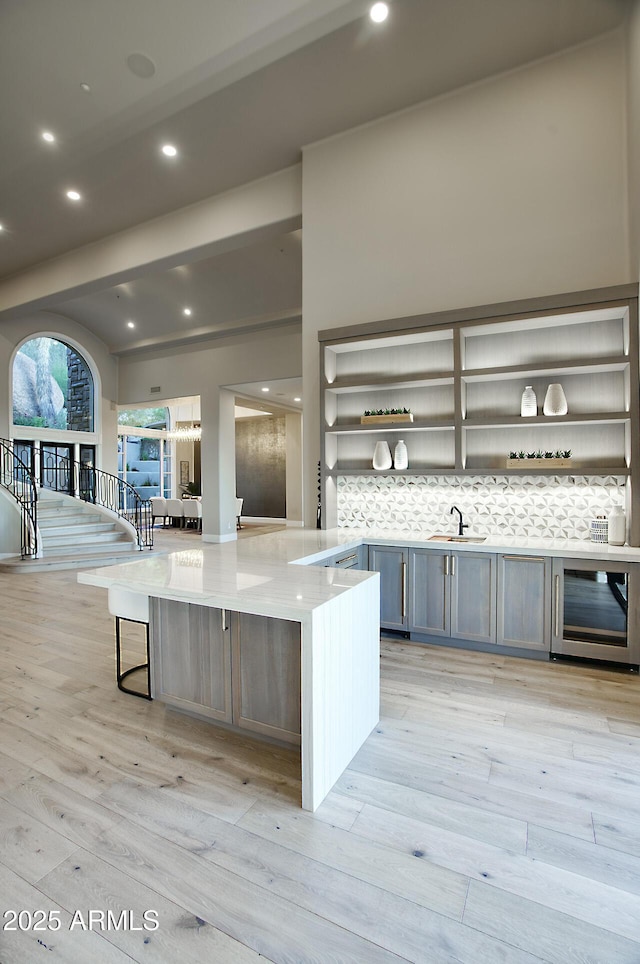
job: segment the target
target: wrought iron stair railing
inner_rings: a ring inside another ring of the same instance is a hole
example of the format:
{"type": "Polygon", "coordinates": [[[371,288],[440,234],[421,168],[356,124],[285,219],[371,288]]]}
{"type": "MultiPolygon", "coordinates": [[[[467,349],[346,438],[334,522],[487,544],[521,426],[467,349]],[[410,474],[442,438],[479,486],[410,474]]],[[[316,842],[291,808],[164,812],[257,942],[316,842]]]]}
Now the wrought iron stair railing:
{"type": "Polygon", "coordinates": [[[152,508],[150,500],[142,498],[133,485],[115,475],[96,468],[89,464],[76,461],[52,452],[48,452],[41,465],[41,487],[74,496],[86,502],[106,508],[134,526],[137,536],[137,545],[140,550],[153,547],[153,529],[152,508]]]}
{"type": "MultiPolygon", "coordinates": [[[[119,477],[94,467],[90,464],[78,462],[49,451],[40,466],[42,487],[73,496],[83,501],[108,509],[119,517],[133,525],[136,531],[137,545],[140,550],[153,547],[153,522],[151,501],[143,499],[132,485],[119,477]]],[[[0,438],[0,485],[11,494],[21,508],[21,558],[37,557],[39,548],[38,541],[38,521],[37,517],[38,491],[33,472],[29,466],[15,454],[12,441],[0,438]]]]}
{"type": "Polygon", "coordinates": [[[0,439],[0,485],[9,492],[19,505],[21,512],[21,558],[34,558],[38,555],[37,490],[33,476],[28,466],[18,457],[14,454],[12,441],[0,439]]]}

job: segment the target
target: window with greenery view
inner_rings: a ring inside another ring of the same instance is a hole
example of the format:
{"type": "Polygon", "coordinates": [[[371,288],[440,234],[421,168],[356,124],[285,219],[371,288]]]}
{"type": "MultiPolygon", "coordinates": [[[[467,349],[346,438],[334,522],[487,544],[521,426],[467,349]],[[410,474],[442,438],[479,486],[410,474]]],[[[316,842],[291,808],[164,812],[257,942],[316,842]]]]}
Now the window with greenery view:
{"type": "Polygon", "coordinates": [[[13,367],[13,424],[63,430],[92,432],[94,428],[94,388],[93,379],[87,362],[75,349],[57,339],[41,336],[30,340],[23,345],[16,355],[13,367]]]}
{"type": "Polygon", "coordinates": [[[118,424],[125,426],[144,428],[163,429],[167,426],[168,412],[166,407],[156,408],[134,409],[121,411],[118,416],[118,424]]]}

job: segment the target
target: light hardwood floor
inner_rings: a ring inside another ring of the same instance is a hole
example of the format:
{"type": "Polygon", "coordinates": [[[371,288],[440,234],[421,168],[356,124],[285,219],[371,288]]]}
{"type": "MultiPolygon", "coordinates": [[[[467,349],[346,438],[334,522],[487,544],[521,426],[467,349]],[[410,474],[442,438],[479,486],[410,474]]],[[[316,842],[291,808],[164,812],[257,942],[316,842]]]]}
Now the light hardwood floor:
{"type": "Polygon", "coordinates": [[[298,753],[233,735],[119,692],[114,685],[113,630],[104,591],[77,585],[75,571],[36,575],[0,575],[0,910],[60,912],[60,930],[0,932],[1,964],[52,962],[248,962],[399,962],[486,964],[638,964],[640,960],[640,683],[637,677],[587,666],[540,663],[382,639],[382,721],[315,815],[299,810],[300,780],[298,753]],[[144,911],[157,911],[158,930],[107,929],[107,911],[117,916],[126,909],[139,929],[144,911]],[[104,929],[84,930],[89,910],[105,912],[104,929]]]}

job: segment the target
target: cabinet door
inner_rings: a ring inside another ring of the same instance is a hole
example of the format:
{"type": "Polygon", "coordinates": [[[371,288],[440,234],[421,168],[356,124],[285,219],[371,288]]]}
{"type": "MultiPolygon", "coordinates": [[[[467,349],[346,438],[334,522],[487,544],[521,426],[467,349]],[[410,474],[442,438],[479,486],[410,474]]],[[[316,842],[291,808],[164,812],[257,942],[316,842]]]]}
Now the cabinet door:
{"type": "Polygon", "coordinates": [[[491,643],[496,643],[496,558],[494,554],[473,552],[453,552],[451,556],[450,564],[451,580],[451,637],[491,643]]]}
{"type": "Polygon", "coordinates": [[[409,625],[410,631],[446,636],[450,636],[450,556],[447,551],[411,549],[410,554],[409,625]]]}
{"type": "Polygon", "coordinates": [[[501,645],[548,651],[550,647],[551,623],[550,598],[551,582],[550,559],[535,556],[501,555],[498,559],[498,576],[497,641],[501,645]]]}
{"type": "Polygon", "coordinates": [[[154,682],[154,697],[177,707],[231,723],[231,657],[230,634],[226,627],[226,617],[223,610],[169,600],[151,598],[152,667],[154,682]]]}
{"type": "Polygon", "coordinates": [[[299,623],[286,620],[243,613],[234,613],[232,626],[233,724],[281,740],[299,745],[301,730],[301,638],[299,623]]]}
{"type": "Polygon", "coordinates": [[[386,546],[369,546],[369,570],[380,572],[380,627],[395,630],[404,630],[408,627],[407,610],[407,577],[408,549],[386,546]]]}

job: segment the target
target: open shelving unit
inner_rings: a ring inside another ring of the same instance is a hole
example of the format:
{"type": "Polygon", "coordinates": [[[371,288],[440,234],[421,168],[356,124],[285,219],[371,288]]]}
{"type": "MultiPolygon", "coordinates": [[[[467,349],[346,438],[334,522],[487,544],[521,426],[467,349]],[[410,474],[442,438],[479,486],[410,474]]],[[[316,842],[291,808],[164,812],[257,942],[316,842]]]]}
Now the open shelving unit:
{"type": "Polygon", "coordinates": [[[637,285],[620,287],[551,298],[378,322],[353,329],[320,331],[323,505],[325,526],[335,525],[335,478],[343,476],[386,474],[414,475],[578,475],[627,477],[631,510],[631,478],[638,465],[639,418],[637,285]],[[570,468],[506,468],[509,451],[569,450],[573,451],[570,468]],[[407,441],[410,468],[397,473],[391,468],[380,474],[371,468],[375,442],[386,439],[391,449],[400,437],[407,441]],[[414,422],[383,425],[359,424],[365,410],[406,408],[414,414],[414,422]],[[568,402],[568,415],[552,417],[541,414],[548,384],[561,382],[568,402]],[[539,415],[521,418],[520,399],[527,384],[535,389],[539,415]]]}

